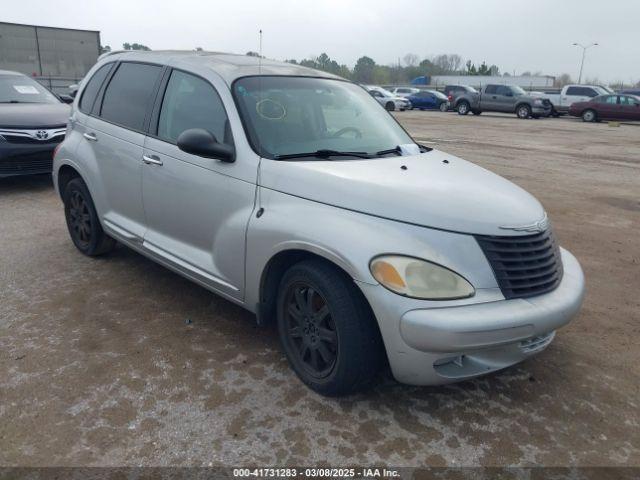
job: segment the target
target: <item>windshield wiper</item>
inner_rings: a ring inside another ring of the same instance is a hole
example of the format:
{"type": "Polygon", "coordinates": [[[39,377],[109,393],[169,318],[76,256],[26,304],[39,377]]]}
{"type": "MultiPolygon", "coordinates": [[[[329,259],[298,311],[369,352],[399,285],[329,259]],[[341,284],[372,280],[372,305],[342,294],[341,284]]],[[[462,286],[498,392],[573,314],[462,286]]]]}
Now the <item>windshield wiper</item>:
{"type": "Polygon", "coordinates": [[[331,150],[325,149],[321,149],[314,152],[309,152],[286,154],[275,155],[274,159],[278,160],[282,160],[298,158],[306,158],[313,157],[325,159],[329,159],[329,157],[336,156],[345,156],[368,159],[372,157],[365,152],[341,151],[331,150]]]}
{"type": "MultiPolygon", "coordinates": [[[[400,146],[396,146],[396,147],[391,149],[383,150],[376,152],[376,155],[380,156],[383,155],[395,153],[398,155],[402,155],[400,146]]],[[[432,148],[416,143],[420,150],[420,153],[424,153],[433,150],[432,148]]]]}
{"type": "Polygon", "coordinates": [[[383,155],[390,154],[394,153],[398,155],[401,155],[401,151],[399,146],[397,146],[391,149],[383,150],[376,152],[376,155],[380,156],[383,155]]]}

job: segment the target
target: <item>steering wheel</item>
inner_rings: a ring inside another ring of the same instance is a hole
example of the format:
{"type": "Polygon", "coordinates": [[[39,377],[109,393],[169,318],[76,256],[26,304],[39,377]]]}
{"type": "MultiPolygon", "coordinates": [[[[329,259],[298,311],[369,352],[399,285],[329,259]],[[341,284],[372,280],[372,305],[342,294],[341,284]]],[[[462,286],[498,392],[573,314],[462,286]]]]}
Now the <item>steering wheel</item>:
{"type": "Polygon", "coordinates": [[[354,127],[345,127],[334,133],[332,136],[334,138],[340,137],[346,133],[352,132],[355,133],[355,138],[362,138],[362,133],[358,128],[354,127]]]}

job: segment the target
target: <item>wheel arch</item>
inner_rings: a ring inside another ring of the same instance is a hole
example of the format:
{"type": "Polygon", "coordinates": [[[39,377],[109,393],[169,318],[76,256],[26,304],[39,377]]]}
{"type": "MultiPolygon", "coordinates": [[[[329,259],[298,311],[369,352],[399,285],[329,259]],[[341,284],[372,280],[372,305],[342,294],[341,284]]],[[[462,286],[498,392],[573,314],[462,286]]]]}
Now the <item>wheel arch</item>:
{"type": "Polygon", "coordinates": [[[57,171],[57,177],[56,186],[60,197],[62,198],[63,194],[67,184],[74,178],[80,178],[86,183],[86,181],[78,170],[73,166],[69,164],[62,164],[57,171]]]}
{"type": "Polygon", "coordinates": [[[260,277],[258,302],[256,306],[256,317],[259,325],[264,325],[272,322],[275,317],[277,291],[281,280],[287,270],[292,266],[304,260],[315,259],[332,266],[352,280],[356,278],[355,272],[346,262],[327,251],[316,247],[312,245],[296,244],[281,249],[272,255],[263,268],[260,277]]]}

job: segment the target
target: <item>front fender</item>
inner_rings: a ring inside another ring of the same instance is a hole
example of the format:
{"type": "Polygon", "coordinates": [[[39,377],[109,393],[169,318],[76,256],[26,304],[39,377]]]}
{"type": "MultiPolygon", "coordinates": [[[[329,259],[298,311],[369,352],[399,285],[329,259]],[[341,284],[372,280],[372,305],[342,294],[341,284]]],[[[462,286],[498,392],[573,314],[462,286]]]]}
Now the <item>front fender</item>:
{"type": "MultiPolygon", "coordinates": [[[[246,306],[251,309],[260,302],[261,277],[270,260],[279,253],[288,250],[303,250],[323,257],[342,268],[357,282],[367,284],[378,284],[368,269],[372,258],[385,253],[394,253],[430,260],[460,273],[472,283],[476,289],[497,290],[497,285],[490,267],[473,236],[411,225],[324,204],[260,187],[261,206],[265,210],[261,216],[253,215],[248,225],[246,256],[246,306]]],[[[470,303],[482,301],[484,295],[476,295],[470,303]]]]}

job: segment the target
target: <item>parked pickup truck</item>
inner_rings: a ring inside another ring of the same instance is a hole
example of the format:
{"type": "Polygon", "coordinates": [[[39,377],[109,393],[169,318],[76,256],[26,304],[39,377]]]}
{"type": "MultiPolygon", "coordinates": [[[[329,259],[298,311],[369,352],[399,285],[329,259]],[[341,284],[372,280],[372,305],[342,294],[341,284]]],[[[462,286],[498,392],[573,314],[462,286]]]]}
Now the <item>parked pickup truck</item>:
{"type": "Polygon", "coordinates": [[[480,92],[471,92],[461,95],[455,99],[454,109],[461,115],[467,115],[470,111],[477,116],[484,111],[507,112],[515,113],[520,118],[525,119],[531,117],[536,118],[549,116],[551,113],[551,103],[545,98],[535,97],[528,95],[520,86],[490,84],[483,87],[480,92]]]}
{"type": "Polygon", "coordinates": [[[570,107],[573,103],[580,102],[586,102],[599,95],[611,94],[614,92],[606,87],[594,85],[566,85],[560,90],[547,90],[543,91],[529,92],[530,96],[546,98],[551,102],[552,108],[552,115],[557,116],[568,113],[570,107]]]}

